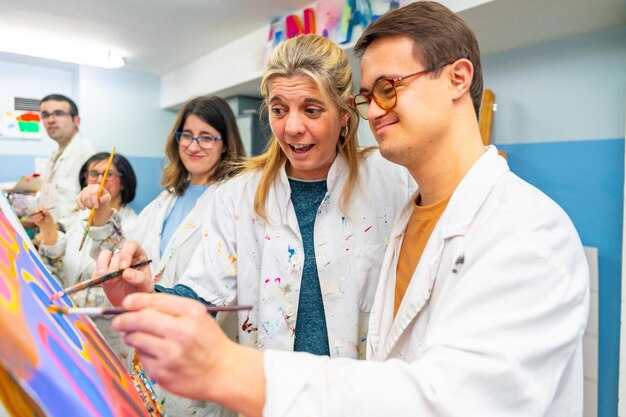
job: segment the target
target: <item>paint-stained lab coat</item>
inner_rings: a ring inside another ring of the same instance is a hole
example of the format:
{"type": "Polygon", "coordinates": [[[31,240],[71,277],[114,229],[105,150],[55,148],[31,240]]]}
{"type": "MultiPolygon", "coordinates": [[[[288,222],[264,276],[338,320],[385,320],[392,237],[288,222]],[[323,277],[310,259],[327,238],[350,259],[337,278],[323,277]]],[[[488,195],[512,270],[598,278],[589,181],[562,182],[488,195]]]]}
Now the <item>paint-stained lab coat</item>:
{"type": "Polygon", "coordinates": [[[580,239],[567,215],[545,195],[510,172],[506,162],[492,146],[476,163],[457,188],[428,241],[395,319],[393,315],[396,266],[404,231],[412,210],[412,199],[399,214],[386,255],[371,317],[367,351],[369,361],[329,360],[309,355],[290,356],[282,352],[266,352],[264,361],[267,389],[264,416],[346,416],[527,417],[582,417],[583,386],[582,337],[587,319],[589,295],[589,273],[580,239]]]}
{"type": "MultiPolygon", "coordinates": [[[[205,214],[208,203],[219,184],[211,184],[197,200],[195,205],[179,226],[166,246],[162,258],[160,254],[160,248],[161,236],[164,222],[175,204],[177,196],[171,192],[163,191],[149,204],[140,213],[134,227],[127,230],[122,230],[123,239],[131,239],[137,241],[152,261],[150,268],[156,283],[168,287],[173,287],[184,272],[193,256],[194,251],[200,243],[202,219],[205,214]]],[[[100,249],[110,249],[113,228],[104,226],[90,229],[90,234],[94,242],[94,256],[100,249]]]]}
{"type": "MultiPolygon", "coordinates": [[[[217,306],[236,303],[254,305],[253,311],[239,313],[239,342],[249,346],[292,351],[293,346],[304,257],[303,245],[295,212],[290,197],[289,181],[283,166],[268,194],[266,206],[268,222],[254,213],[253,204],[261,173],[257,172],[242,175],[228,182],[215,192],[205,219],[202,241],[187,272],[180,282],[194,289],[200,297],[217,306]]],[[[355,191],[347,214],[340,210],[340,197],[348,172],[347,161],[339,155],[333,163],[327,176],[327,193],[319,207],[314,227],[314,241],[317,267],[324,306],[331,356],[357,358],[365,356],[367,325],[384,253],[389,239],[394,216],[416,186],[406,170],[383,159],[375,150],[367,156],[360,168],[359,189],[355,191]]]]}

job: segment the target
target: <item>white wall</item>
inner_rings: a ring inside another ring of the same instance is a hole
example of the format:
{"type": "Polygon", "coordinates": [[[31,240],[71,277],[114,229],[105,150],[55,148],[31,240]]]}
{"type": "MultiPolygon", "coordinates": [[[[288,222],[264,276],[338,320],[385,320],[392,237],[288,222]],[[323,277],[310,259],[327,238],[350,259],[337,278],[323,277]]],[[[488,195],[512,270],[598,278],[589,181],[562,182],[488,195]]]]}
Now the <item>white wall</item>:
{"type": "MultiPolygon", "coordinates": [[[[122,70],[105,70],[91,67],[71,65],[65,66],[24,64],[0,59],[0,111],[12,110],[14,96],[37,98],[53,93],[65,94],[77,102],[81,119],[80,131],[87,137],[101,150],[109,150],[116,145],[119,152],[127,156],[162,157],[164,143],[175,117],[175,112],[160,109],[160,79],[155,76],[122,70]]],[[[21,155],[46,156],[56,148],[56,143],[47,137],[44,130],[43,139],[39,141],[15,141],[0,139],[0,155],[21,155]]]]}
{"type": "Polygon", "coordinates": [[[598,139],[624,138],[624,85],[626,78],[626,27],[589,34],[566,40],[486,57],[483,61],[485,87],[494,90],[498,111],[494,114],[492,137],[496,144],[527,143],[598,139]]]}
{"type": "Polygon", "coordinates": [[[80,105],[82,118],[84,123],[81,127],[82,134],[97,143],[99,149],[108,151],[116,145],[117,151],[127,156],[163,157],[163,146],[177,113],[161,109],[159,104],[160,90],[160,81],[158,77],[129,71],[110,70],[81,66],[77,76],[79,88],[77,95],[80,105]]]}

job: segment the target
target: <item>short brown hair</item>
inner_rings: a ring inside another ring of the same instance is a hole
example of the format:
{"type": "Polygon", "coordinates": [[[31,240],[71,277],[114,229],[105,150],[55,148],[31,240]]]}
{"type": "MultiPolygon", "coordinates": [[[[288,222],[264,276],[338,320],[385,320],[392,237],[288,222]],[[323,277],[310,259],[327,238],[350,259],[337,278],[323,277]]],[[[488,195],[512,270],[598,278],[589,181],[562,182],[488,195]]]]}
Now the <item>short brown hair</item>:
{"type": "Polygon", "coordinates": [[[177,195],[182,195],[189,184],[189,173],[184,166],[180,157],[178,144],[175,138],[175,133],[182,130],[186,120],[190,115],[194,115],[215,128],[221,135],[225,151],[221,156],[221,160],[211,179],[218,181],[228,176],[232,176],[235,172],[232,168],[246,155],[233,111],[225,100],[216,96],[201,96],[188,100],[180,110],[172,129],[166,141],[165,148],[168,163],[164,169],[161,182],[165,189],[177,195]]]}
{"type": "MultiPolygon", "coordinates": [[[[463,58],[467,58],[472,62],[474,69],[473,79],[469,90],[477,117],[479,113],[483,89],[483,81],[479,47],[474,33],[460,17],[441,4],[429,1],[419,1],[386,13],[366,28],[354,47],[354,52],[358,57],[362,56],[369,45],[377,39],[398,36],[406,36],[412,38],[414,42],[414,56],[422,62],[426,68],[435,68],[443,64],[463,58]]],[[[434,71],[434,76],[438,75],[441,71],[434,71]]]]}

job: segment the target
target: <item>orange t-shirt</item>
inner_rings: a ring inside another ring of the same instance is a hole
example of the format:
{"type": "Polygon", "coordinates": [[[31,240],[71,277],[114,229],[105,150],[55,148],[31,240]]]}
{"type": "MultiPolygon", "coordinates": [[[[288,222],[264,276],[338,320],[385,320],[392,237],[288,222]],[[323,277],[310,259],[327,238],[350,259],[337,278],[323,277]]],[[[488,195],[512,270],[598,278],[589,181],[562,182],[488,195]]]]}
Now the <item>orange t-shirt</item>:
{"type": "Polygon", "coordinates": [[[395,317],[425,247],[433,230],[445,209],[450,199],[450,196],[431,205],[427,206],[419,206],[417,202],[421,200],[419,195],[413,207],[413,212],[406,228],[398,261],[396,273],[394,316],[395,317]]]}

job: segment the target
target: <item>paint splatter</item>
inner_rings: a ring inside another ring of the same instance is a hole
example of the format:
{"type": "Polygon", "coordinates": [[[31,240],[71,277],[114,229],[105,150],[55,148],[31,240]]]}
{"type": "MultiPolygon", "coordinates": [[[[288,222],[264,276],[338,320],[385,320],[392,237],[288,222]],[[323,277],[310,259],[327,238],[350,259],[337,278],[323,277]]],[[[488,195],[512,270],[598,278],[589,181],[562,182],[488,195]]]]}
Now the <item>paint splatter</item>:
{"type": "Polygon", "coordinates": [[[348,236],[345,238],[346,241],[352,237],[354,235],[352,234],[348,236]]]}
{"type": "Polygon", "coordinates": [[[248,316],[245,321],[242,325],[242,331],[243,331],[250,333],[255,332],[259,329],[257,327],[253,327],[253,325],[250,321],[250,317],[248,316]]]}
{"type": "Polygon", "coordinates": [[[237,262],[237,257],[235,257],[231,255],[229,255],[228,258],[233,264],[237,262]]]}
{"type": "Polygon", "coordinates": [[[264,281],[266,285],[267,284],[270,282],[270,279],[268,278],[264,281]]]}
{"type": "Polygon", "coordinates": [[[239,221],[240,220],[240,216],[237,214],[236,213],[233,217],[235,221],[239,221]]]}
{"type": "Polygon", "coordinates": [[[269,240],[268,241],[272,239],[270,238],[269,234],[266,234],[265,236],[265,240],[269,240]]]}
{"type": "Polygon", "coordinates": [[[465,259],[463,254],[456,259],[452,272],[456,274],[460,268],[463,264],[465,259]]]}
{"type": "Polygon", "coordinates": [[[288,253],[290,254],[290,258],[291,257],[295,255],[295,249],[290,246],[288,246],[288,253]]]}
{"type": "Polygon", "coordinates": [[[218,253],[221,253],[222,246],[221,242],[217,242],[217,249],[218,253]]]}
{"type": "Polygon", "coordinates": [[[368,232],[373,226],[370,226],[368,227],[364,230],[364,232],[368,232]]]}
{"type": "Polygon", "coordinates": [[[274,280],[275,283],[276,281],[279,285],[281,283],[281,279],[280,277],[276,277],[274,280]]]}
{"type": "Polygon", "coordinates": [[[290,319],[292,316],[287,315],[284,311],[282,314],[288,329],[289,330],[291,331],[291,335],[294,336],[295,334],[295,325],[294,321],[290,320],[290,319]]]}
{"type": "Polygon", "coordinates": [[[292,286],[293,285],[289,284],[284,286],[279,286],[279,288],[283,294],[283,296],[287,297],[287,296],[292,290],[292,286]]]}

